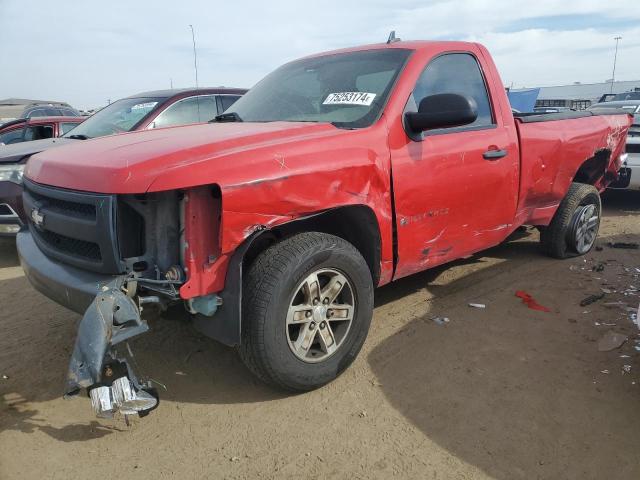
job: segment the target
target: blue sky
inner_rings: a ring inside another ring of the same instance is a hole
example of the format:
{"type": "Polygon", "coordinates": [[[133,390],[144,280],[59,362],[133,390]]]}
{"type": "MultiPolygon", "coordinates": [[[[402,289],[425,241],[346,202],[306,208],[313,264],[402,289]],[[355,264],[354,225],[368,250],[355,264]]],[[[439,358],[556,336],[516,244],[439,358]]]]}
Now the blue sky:
{"type": "Polygon", "coordinates": [[[623,80],[640,80],[640,11],[637,0],[562,0],[540,0],[529,5],[507,0],[416,1],[412,0],[324,1],[320,2],[283,0],[234,2],[145,0],[67,0],[55,2],[32,2],[27,10],[24,0],[0,0],[0,57],[4,60],[0,80],[0,98],[21,97],[65,100],[80,108],[98,107],[111,100],[142,91],[169,87],[171,79],[175,87],[192,86],[194,82],[191,34],[188,25],[193,24],[196,31],[200,84],[249,87],[281,63],[308,54],[341,47],[384,41],[392,28],[402,39],[450,39],[478,41],[485,44],[493,54],[505,84],[520,87],[599,82],[611,78],[615,36],[621,36],[616,79],[623,80]]]}

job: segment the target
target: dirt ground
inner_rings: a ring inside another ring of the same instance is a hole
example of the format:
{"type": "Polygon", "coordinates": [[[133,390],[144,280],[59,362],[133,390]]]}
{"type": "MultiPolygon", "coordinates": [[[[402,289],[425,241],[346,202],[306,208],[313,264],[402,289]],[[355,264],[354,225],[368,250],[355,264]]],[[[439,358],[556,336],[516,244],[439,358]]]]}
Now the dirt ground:
{"type": "Polygon", "coordinates": [[[628,311],[618,306],[605,304],[620,301],[637,308],[640,295],[623,291],[640,285],[640,251],[608,248],[607,241],[640,241],[640,195],[621,193],[607,197],[599,244],[604,247],[582,258],[560,261],[541,256],[533,229],[478,256],[405,279],[378,290],[372,329],[359,359],[337,381],[317,391],[292,397],[264,386],[250,376],[233,351],[201,336],[179,317],[154,321],[152,332],[132,343],[141,371],[166,386],[159,408],[145,419],[135,419],[128,428],[122,420],[95,420],[87,399],[63,400],[59,396],[79,317],[32,290],[22,273],[11,241],[0,242],[0,479],[83,478],[276,478],[563,479],[640,479],[640,353],[634,348],[640,337],[628,311]],[[621,349],[598,352],[598,340],[609,330],[629,336],[621,349]],[[528,309],[513,293],[524,289],[552,311],[547,313],[528,309]],[[602,288],[612,292],[586,308],[578,305],[587,295],[600,293],[602,288]],[[447,316],[450,322],[439,326],[432,317],[447,316]],[[468,302],[486,303],[486,309],[469,308],[468,302]],[[592,271],[602,262],[604,271],[592,271]]]}

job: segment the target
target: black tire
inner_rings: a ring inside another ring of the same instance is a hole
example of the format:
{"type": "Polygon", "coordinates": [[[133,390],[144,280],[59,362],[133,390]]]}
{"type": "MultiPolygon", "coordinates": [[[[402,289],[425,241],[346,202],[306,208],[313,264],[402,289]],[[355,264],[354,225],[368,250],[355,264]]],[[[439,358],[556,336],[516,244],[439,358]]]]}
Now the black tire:
{"type": "Polygon", "coordinates": [[[585,254],[593,247],[599,226],[601,215],[601,200],[598,190],[592,185],[577,183],[572,183],[566,195],[562,201],[549,226],[540,229],[540,239],[543,251],[552,257],[562,259],[585,254]],[[580,250],[574,237],[576,218],[584,206],[594,205],[598,223],[595,226],[595,236],[585,252],[580,250]]]}
{"type": "Polygon", "coordinates": [[[355,359],[362,347],[367,336],[373,312],[373,285],[371,273],[364,258],[353,245],[336,236],[315,232],[295,234],[271,246],[259,254],[246,273],[243,288],[242,342],[238,350],[243,361],[254,374],[268,384],[292,391],[308,391],[324,385],[339,376],[355,359]],[[301,282],[318,269],[335,269],[345,276],[353,292],[354,312],[350,326],[334,353],[318,363],[307,363],[296,356],[289,344],[289,328],[286,324],[287,312],[301,282]]]}

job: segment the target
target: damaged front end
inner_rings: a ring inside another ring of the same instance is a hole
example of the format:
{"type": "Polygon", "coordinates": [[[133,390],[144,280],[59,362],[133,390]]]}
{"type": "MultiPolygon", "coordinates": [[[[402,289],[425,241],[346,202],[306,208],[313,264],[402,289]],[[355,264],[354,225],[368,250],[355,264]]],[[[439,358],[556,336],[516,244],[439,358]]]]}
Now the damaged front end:
{"type": "Polygon", "coordinates": [[[65,397],[76,396],[83,388],[88,391],[93,409],[97,416],[110,418],[117,412],[126,415],[136,414],[145,415],[158,405],[158,396],[149,383],[143,383],[138,379],[126,358],[118,354],[115,346],[149,330],[148,323],[141,318],[141,305],[125,293],[126,289],[119,279],[104,287],[87,309],[80,323],[74,348],[69,365],[64,393],[65,397]]]}
{"type": "Polygon", "coordinates": [[[26,179],[23,199],[29,219],[27,226],[17,236],[18,253],[26,276],[35,288],[57,302],[83,315],[69,365],[64,392],[64,397],[73,397],[86,390],[98,417],[112,417],[115,413],[144,415],[157,406],[159,398],[150,383],[134,372],[135,360],[127,341],[150,330],[145,314],[156,309],[162,311],[172,304],[183,302],[190,313],[210,317],[215,313],[222,300],[212,292],[219,280],[212,266],[219,257],[220,190],[214,187],[131,195],[105,194],[71,191],[38,184],[26,179]],[[197,281],[206,271],[208,275],[204,284],[197,281]]]}

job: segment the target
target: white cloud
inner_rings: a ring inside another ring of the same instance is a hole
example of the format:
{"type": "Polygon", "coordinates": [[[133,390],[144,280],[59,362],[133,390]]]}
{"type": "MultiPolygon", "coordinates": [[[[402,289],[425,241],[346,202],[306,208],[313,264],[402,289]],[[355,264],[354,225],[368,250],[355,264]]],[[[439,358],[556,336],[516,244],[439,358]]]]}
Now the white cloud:
{"type": "Polygon", "coordinates": [[[24,0],[0,0],[0,56],[3,60],[3,70],[0,76],[0,97],[15,96],[66,100],[80,107],[97,106],[114,99],[141,91],[168,87],[171,77],[175,86],[193,86],[193,63],[189,23],[195,26],[198,49],[200,85],[250,86],[279,64],[297,57],[324,50],[385,40],[389,31],[395,29],[403,39],[451,38],[478,41],[487,45],[494,55],[505,82],[528,86],[605,80],[610,77],[615,35],[622,34],[617,79],[640,79],[637,59],[640,51],[640,13],[636,0],[622,0],[606,3],[596,0],[539,1],[525,6],[519,2],[502,0],[418,1],[413,0],[340,2],[336,0],[296,2],[290,0],[275,2],[248,0],[236,3],[189,0],[178,3],[165,0],[112,1],[106,2],[73,0],[33,4],[26,10],[24,0]],[[578,27],[568,19],[550,19],[548,25],[538,17],[575,16],[583,20],[578,27]]]}

